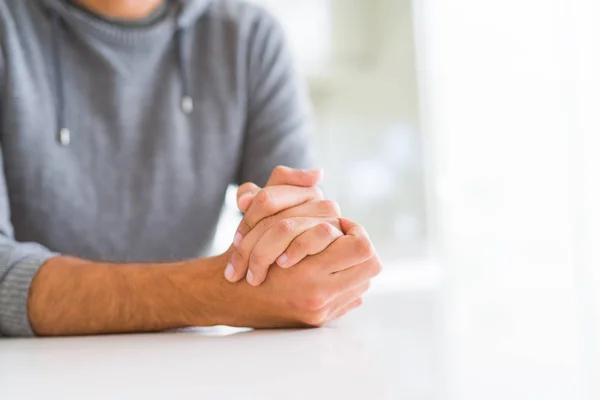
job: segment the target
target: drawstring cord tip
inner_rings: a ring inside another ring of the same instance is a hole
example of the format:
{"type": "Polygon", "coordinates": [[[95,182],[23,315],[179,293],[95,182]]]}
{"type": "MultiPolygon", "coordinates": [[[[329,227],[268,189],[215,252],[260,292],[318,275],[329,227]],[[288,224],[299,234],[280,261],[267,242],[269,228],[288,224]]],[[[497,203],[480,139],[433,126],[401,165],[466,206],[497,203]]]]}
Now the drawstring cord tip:
{"type": "Polygon", "coordinates": [[[71,134],[70,130],[66,128],[63,128],[59,131],[57,139],[60,145],[65,147],[70,145],[71,139],[71,134]]]}
{"type": "Polygon", "coordinates": [[[189,114],[193,111],[194,107],[194,103],[192,97],[187,95],[182,98],[181,106],[184,113],[189,114]]]}

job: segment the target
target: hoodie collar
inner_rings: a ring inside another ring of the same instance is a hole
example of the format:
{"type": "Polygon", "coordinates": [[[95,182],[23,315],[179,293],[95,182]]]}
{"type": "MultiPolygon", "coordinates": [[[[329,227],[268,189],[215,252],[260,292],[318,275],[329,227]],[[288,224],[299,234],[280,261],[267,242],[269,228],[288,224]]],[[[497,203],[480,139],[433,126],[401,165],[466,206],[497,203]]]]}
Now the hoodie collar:
{"type": "Polygon", "coordinates": [[[96,18],[88,13],[59,0],[43,0],[48,9],[51,24],[52,54],[54,77],[57,129],[57,142],[62,146],[69,146],[71,142],[71,131],[67,125],[66,105],[64,92],[63,55],[63,34],[68,24],[70,28],[93,34],[98,37],[122,45],[138,45],[144,43],[155,45],[159,39],[168,40],[175,34],[177,61],[176,59],[180,79],[181,91],[181,109],[184,114],[192,114],[194,107],[194,101],[188,75],[189,71],[189,28],[204,12],[212,0],[179,0],[178,4],[175,0],[169,1],[169,13],[173,13],[173,18],[165,18],[150,26],[134,27],[126,27],[96,18]]]}
{"type": "Polygon", "coordinates": [[[195,23],[204,13],[214,0],[166,0],[168,4],[167,17],[150,26],[130,27],[122,27],[108,21],[100,20],[94,17],[63,0],[42,0],[41,3],[50,11],[57,13],[67,26],[84,34],[91,34],[100,39],[119,45],[132,46],[156,43],[159,39],[170,35],[178,29],[186,29],[195,23]]]}

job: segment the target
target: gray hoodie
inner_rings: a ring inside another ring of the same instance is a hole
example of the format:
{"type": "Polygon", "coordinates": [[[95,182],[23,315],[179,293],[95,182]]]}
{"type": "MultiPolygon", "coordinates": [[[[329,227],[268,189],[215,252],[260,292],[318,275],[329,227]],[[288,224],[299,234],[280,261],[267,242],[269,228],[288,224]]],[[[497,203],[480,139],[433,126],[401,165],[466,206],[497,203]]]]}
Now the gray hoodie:
{"type": "Polygon", "coordinates": [[[0,161],[3,168],[0,174],[0,335],[32,335],[27,313],[27,300],[30,284],[41,264],[57,254],[67,254],[91,260],[155,262],[193,258],[203,254],[212,239],[228,184],[251,181],[263,186],[273,168],[279,164],[295,167],[310,167],[308,131],[310,118],[305,96],[297,84],[280,26],[262,9],[233,0],[178,0],[169,7],[169,15],[150,25],[129,27],[100,20],[62,0],[0,0],[0,84],[1,102],[0,161]]]}

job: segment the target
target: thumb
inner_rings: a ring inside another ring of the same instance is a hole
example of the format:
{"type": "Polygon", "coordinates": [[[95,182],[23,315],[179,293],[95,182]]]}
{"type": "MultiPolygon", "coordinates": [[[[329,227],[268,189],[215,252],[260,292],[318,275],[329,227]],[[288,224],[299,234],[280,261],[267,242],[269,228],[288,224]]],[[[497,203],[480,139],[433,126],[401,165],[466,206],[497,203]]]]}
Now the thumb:
{"type": "Polygon", "coordinates": [[[284,185],[304,187],[312,187],[317,185],[323,178],[323,170],[319,168],[306,170],[295,169],[283,166],[279,166],[274,169],[266,186],[273,186],[284,185]]]}
{"type": "Polygon", "coordinates": [[[255,184],[250,182],[244,184],[240,186],[237,192],[237,205],[239,210],[244,213],[248,210],[254,198],[259,192],[261,188],[255,184]]]}

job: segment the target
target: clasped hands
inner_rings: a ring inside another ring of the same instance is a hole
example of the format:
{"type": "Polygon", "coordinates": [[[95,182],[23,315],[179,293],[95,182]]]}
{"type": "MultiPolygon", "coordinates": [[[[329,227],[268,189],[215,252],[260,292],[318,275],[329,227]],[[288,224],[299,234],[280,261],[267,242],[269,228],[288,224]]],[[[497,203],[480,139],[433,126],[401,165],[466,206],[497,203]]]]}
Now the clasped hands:
{"type": "Polygon", "coordinates": [[[381,263],[365,230],[357,224],[341,216],[340,210],[335,202],[324,200],[322,191],[316,186],[322,177],[322,170],[298,170],[277,166],[264,189],[248,182],[239,188],[237,196],[237,206],[244,214],[228,254],[229,258],[224,274],[227,281],[238,284],[245,280],[252,286],[270,285],[289,286],[287,291],[277,291],[286,295],[291,319],[306,325],[321,326],[341,316],[362,304],[362,297],[369,288],[371,279],[381,272],[381,263]]]}

